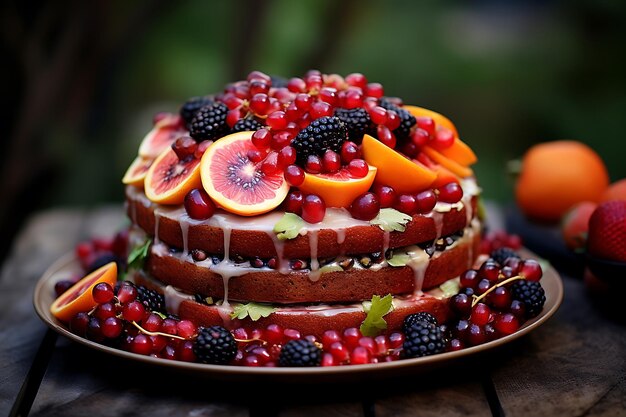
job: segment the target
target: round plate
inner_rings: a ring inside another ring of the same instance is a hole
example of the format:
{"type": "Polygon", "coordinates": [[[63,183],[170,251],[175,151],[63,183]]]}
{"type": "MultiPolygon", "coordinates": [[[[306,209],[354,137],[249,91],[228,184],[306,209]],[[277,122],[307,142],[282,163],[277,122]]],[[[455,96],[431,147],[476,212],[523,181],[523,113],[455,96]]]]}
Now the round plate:
{"type": "Polygon", "coordinates": [[[563,300],[563,287],[560,277],[551,266],[545,271],[541,281],[546,297],[545,305],[540,315],[528,321],[515,333],[481,345],[460,350],[419,358],[372,364],[308,368],[250,367],[191,363],[155,358],[129,352],[99,344],[73,334],[51,314],[49,309],[54,299],[54,284],[60,280],[81,274],[80,265],[71,252],[49,267],[37,284],[34,292],[33,301],[37,313],[48,326],[65,337],[94,349],[132,360],[214,378],[244,380],[261,378],[265,381],[300,382],[317,382],[360,381],[364,378],[394,376],[418,373],[454,363],[462,359],[489,351],[499,347],[527,334],[547,321],[557,310],[563,300]]]}

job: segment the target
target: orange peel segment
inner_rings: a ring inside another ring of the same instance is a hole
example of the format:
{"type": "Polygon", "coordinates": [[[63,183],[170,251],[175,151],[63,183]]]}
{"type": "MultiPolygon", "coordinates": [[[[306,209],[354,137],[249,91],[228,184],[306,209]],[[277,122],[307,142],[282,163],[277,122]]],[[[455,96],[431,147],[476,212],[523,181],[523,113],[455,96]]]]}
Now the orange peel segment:
{"type": "Polygon", "coordinates": [[[384,144],[371,136],[366,134],[363,139],[362,146],[362,152],[364,158],[368,164],[377,168],[377,173],[374,182],[390,186],[398,193],[412,193],[421,191],[429,188],[436,178],[437,174],[420,163],[409,159],[384,144]]]}
{"type": "Polygon", "coordinates": [[[443,149],[438,151],[443,155],[450,159],[451,159],[464,166],[468,166],[477,162],[477,157],[471,148],[459,138],[458,132],[451,120],[439,113],[425,108],[409,105],[402,106],[415,117],[429,117],[433,119],[437,126],[441,126],[451,130],[454,133],[455,139],[452,145],[448,148],[443,149]]]}
{"type": "Polygon", "coordinates": [[[189,160],[181,161],[171,147],[168,147],[158,156],[147,172],[144,182],[145,193],[149,200],[156,203],[163,204],[181,204],[184,200],[185,195],[192,189],[200,187],[201,183],[200,178],[200,159],[194,158],[189,160]]]}
{"type": "Polygon", "coordinates": [[[442,166],[461,178],[465,178],[473,176],[473,172],[471,168],[462,165],[453,160],[448,158],[438,151],[428,146],[424,146],[422,150],[426,155],[436,163],[442,166]]]}
{"type": "Polygon", "coordinates": [[[316,194],[322,198],[328,207],[349,207],[356,197],[368,191],[375,180],[377,168],[373,166],[369,166],[369,170],[365,177],[359,178],[351,178],[345,169],[336,174],[315,174],[305,173],[305,177],[304,182],[298,188],[305,193],[316,194]]]}
{"type": "Polygon", "coordinates": [[[260,172],[260,164],[257,165],[250,161],[247,155],[248,151],[257,148],[251,141],[252,132],[246,131],[232,134],[219,139],[205,151],[200,164],[200,174],[202,186],[216,204],[226,211],[244,216],[252,216],[268,212],[280,205],[287,195],[289,190],[289,184],[285,181],[282,171],[269,175],[260,172]],[[251,186],[243,186],[244,183],[251,186]]]}
{"type": "Polygon", "coordinates": [[[128,168],[122,180],[122,184],[137,186],[143,186],[144,182],[147,172],[155,159],[137,156],[128,168]]]}
{"type": "Polygon", "coordinates": [[[94,308],[97,304],[93,297],[92,292],[93,288],[100,282],[106,282],[113,287],[117,280],[117,264],[114,262],[110,262],[87,275],[81,279],[57,298],[50,307],[50,311],[52,315],[61,321],[68,322],[77,314],[81,312],[87,312],[94,308]]]}

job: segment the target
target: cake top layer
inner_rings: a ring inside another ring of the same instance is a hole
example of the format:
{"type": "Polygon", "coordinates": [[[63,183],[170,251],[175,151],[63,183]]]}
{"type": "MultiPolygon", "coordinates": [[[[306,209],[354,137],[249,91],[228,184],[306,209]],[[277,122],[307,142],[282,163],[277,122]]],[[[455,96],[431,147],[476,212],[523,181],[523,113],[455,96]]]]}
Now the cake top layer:
{"type": "Polygon", "coordinates": [[[218,208],[239,216],[255,216],[275,211],[288,212],[311,224],[323,222],[330,207],[347,210],[356,220],[369,221],[377,217],[383,208],[407,215],[431,212],[438,203],[458,203],[464,195],[461,180],[474,177],[471,167],[477,160],[473,151],[461,140],[453,123],[442,114],[420,107],[404,104],[401,98],[385,96],[382,84],[368,81],[364,74],[354,73],[344,77],[312,70],[303,76],[289,79],[269,76],[258,71],[251,72],[246,79],[228,84],[220,93],[190,98],[180,107],[178,113],[160,113],[155,118],[153,128],[142,141],[136,157],[123,179],[124,184],[143,186],[147,199],[162,205],[183,205],[189,217],[199,220],[210,218],[218,208]]]}

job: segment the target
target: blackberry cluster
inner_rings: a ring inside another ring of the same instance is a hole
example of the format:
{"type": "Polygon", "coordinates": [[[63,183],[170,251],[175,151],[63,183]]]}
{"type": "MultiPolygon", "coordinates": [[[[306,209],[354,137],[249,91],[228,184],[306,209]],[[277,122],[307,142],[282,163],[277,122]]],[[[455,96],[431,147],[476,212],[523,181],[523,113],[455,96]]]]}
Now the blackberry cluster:
{"type": "Polygon", "coordinates": [[[405,334],[405,340],[403,344],[403,356],[406,358],[416,358],[441,353],[445,351],[445,345],[444,334],[439,326],[425,321],[420,321],[412,325],[405,334]]]}
{"type": "Polygon", "coordinates": [[[386,98],[380,98],[379,105],[387,110],[392,110],[396,112],[400,118],[401,122],[399,127],[394,130],[393,132],[397,139],[405,139],[409,137],[411,128],[417,123],[416,118],[408,111],[399,107],[386,98]]]}
{"type": "Polygon", "coordinates": [[[279,357],[279,365],[286,367],[312,367],[320,365],[322,356],[321,350],[312,342],[306,339],[295,339],[287,342],[282,348],[279,357]]]}
{"type": "Polygon", "coordinates": [[[343,122],[347,129],[349,140],[358,144],[362,142],[363,135],[369,131],[371,127],[371,119],[367,111],[362,108],[347,109],[341,108],[337,108],[333,114],[343,122]]]}
{"type": "Polygon", "coordinates": [[[535,281],[530,281],[523,279],[525,280],[519,280],[514,282],[511,287],[511,294],[513,299],[523,302],[525,306],[525,315],[529,318],[536,317],[542,310],[546,300],[545,292],[540,283],[535,281]]]}
{"type": "Polygon", "coordinates": [[[199,110],[203,107],[212,103],[213,103],[212,97],[208,96],[202,97],[193,97],[187,100],[181,107],[179,112],[187,127],[189,127],[193,118],[197,112],[199,110]]]}
{"type": "Polygon", "coordinates": [[[433,324],[438,325],[437,319],[431,314],[427,312],[420,312],[416,313],[410,314],[404,318],[403,325],[403,332],[406,334],[414,324],[421,322],[425,322],[433,324]]]}
{"type": "Polygon", "coordinates": [[[330,116],[326,116],[315,120],[308,125],[305,129],[301,130],[291,144],[296,149],[297,161],[301,166],[305,166],[307,160],[310,155],[316,155],[321,158],[327,150],[332,150],[335,152],[340,153],[343,144],[347,138],[347,130],[345,125],[338,117],[330,116]]]}
{"type": "Polygon", "coordinates": [[[241,119],[237,121],[231,130],[231,133],[239,132],[244,131],[255,131],[260,129],[264,126],[255,119],[245,118],[246,119],[241,119]]]}
{"type": "Polygon", "coordinates": [[[496,261],[499,265],[503,266],[506,260],[510,258],[520,258],[520,256],[512,249],[508,247],[501,247],[496,249],[491,252],[490,257],[496,261]]]}
{"type": "Polygon", "coordinates": [[[194,342],[193,351],[200,362],[211,364],[227,364],[235,357],[237,350],[237,344],[232,334],[228,330],[221,326],[212,326],[210,327],[201,327],[198,332],[198,336],[194,342]]]}
{"type": "Polygon", "coordinates": [[[145,306],[147,310],[155,312],[160,312],[165,313],[165,300],[163,295],[159,293],[154,290],[149,289],[144,286],[137,286],[137,300],[141,302],[145,306]]]}
{"type": "Polygon", "coordinates": [[[203,140],[214,140],[219,138],[225,134],[229,129],[226,120],[228,108],[225,104],[217,102],[213,102],[199,109],[189,124],[190,136],[199,142],[203,140]]]}

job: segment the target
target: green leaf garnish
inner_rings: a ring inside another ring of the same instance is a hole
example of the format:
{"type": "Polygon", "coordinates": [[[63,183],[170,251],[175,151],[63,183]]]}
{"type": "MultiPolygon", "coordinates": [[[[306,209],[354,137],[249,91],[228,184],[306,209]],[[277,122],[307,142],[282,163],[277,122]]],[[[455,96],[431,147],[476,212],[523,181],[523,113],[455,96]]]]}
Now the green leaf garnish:
{"type": "Polygon", "coordinates": [[[458,280],[454,279],[453,280],[449,280],[440,285],[439,288],[443,293],[443,297],[446,298],[452,297],[452,296],[457,294],[460,290],[460,284],[458,280]]]}
{"type": "Polygon", "coordinates": [[[273,229],[274,233],[276,233],[279,240],[285,240],[292,239],[298,236],[298,235],[304,226],[304,220],[296,214],[292,213],[285,213],[281,219],[276,223],[273,229]]]}
{"type": "Polygon", "coordinates": [[[371,224],[378,225],[382,230],[390,232],[395,231],[404,232],[406,228],[405,226],[413,217],[392,208],[383,208],[375,218],[370,221],[371,224]]]}
{"type": "Polygon", "coordinates": [[[394,254],[391,258],[387,259],[387,262],[390,266],[395,267],[400,267],[405,266],[410,262],[411,258],[410,254],[402,253],[394,254]]]}
{"type": "Polygon", "coordinates": [[[251,302],[244,304],[240,304],[234,307],[233,312],[229,315],[233,319],[243,319],[249,316],[251,320],[255,321],[262,317],[267,317],[277,309],[269,305],[251,302]]]}
{"type": "Polygon", "coordinates": [[[148,255],[149,248],[152,242],[152,239],[147,239],[143,244],[134,247],[129,254],[127,260],[127,270],[136,269],[142,269],[144,262],[148,255]]]}
{"type": "MultiPolygon", "coordinates": [[[[387,324],[383,317],[392,310],[392,295],[388,294],[382,298],[377,295],[373,296],[365,319],[360,326],[361,333],[365,336],[375,336],[379,334],[387,328],[387,324]]],[[[366,306],[364,304],[364,310],[366,310],[366,306]]]]}

